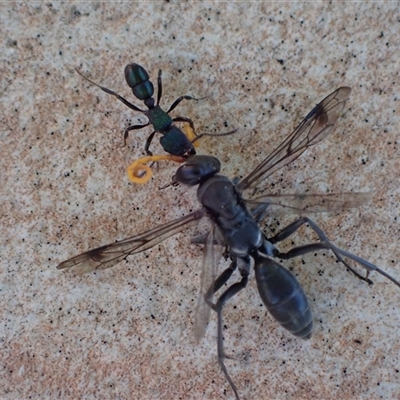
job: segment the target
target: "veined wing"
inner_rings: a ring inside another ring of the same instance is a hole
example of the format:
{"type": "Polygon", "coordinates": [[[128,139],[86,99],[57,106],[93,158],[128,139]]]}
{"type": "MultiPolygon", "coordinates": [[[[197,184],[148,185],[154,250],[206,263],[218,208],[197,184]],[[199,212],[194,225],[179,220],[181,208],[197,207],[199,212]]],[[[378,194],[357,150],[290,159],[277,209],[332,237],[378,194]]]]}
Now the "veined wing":
{"type": "Polygon", "coordinates": [[[74,271],[80,274],[96,270],[100,270],[110,268],[116,265],[130,255],[142,252],[152,247],[170,237],[190,227],[203,217],[205,213],[202,208],[185,216],[165,224],[159,226],[148,231],[121,241],[100,247],[81,254],[59,264],[56,269],[61,269],[74,268],[74,271]]]}
{"type": "Polygon", "coordinates": [[[341,114],[351,92],[351,88],[347,87],[340,87],[316,105],[300,124],[262,163],[246,177],[238,183],[237,188],[241,192],[248,188],[254,188],[257,183],[296,159],[308,148],[320,142],[328,135],[332,132],[334,124],[341,114]]]}
{"type": "MultiPolygon", "coordinates": [[[[273,217],[282,215],[297,214],[295,215],[304,214],[330,212],[335,212],[353,208],[357,208],[365,205],[372,199],[372,193],[368,192],[346,192],[348,193],[310,194],[296,194],[274,195],[266,195],[249,200],[244,198],[246,204],[254,218],[258,223],[266,217],[273,217]]],[[[208,232],[191,238],[191,243],[204,245],[206,243],[208,232]]],[[[218,236],[218,231],[215,231],[213,245],[225,246],[222,236],[218,236]]]]}
{"type": "Polygon", "coordinates": [[[266,215],[271,216],[293,214],[310,213],[331,212],[360,207],[366,204],[371,200],[372,194],[369,192],[355,192],[353,193],[340,193],[318,194],[298,194],[276,195],[268,195],[249,200],[245,200],[246,204],[250,209],[254,217],[257,221],[261,221],[266,215]]]}
{"type": "Polygon", "coordinates": [[[216,264],[217,262],[215,256],[215,226],[214,223],[207,236],[203,250],[203,256],[200,287],[195,317],[195,341],[198,343],[204,335],[209,322],[211,309],[206,300],[212,301],[213,286],[216,273],[216,264]]]}

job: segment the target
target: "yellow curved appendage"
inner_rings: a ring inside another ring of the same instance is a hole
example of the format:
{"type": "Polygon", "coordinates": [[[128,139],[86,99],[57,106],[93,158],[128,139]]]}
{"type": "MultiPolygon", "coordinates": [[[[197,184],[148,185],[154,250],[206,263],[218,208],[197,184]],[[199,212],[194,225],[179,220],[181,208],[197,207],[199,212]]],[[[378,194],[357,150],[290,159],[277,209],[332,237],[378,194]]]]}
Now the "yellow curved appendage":
{"type": "Polygon", "coordinates": [[[189,123],[184,123],[183,130],[188,139],[192,142],[194,147],[197,148],[199,147],[199,141],[194,139],[198,138],[197,137],[194,131],[191,127],[189,123]]]}
{"type": "Polygon", "coordinates": [[[153,174],[151,168],[144,164],[151,162],[161,161],[165,160],[168,161],[172,161],[182,163],[187,159],[181,156],[167,155],[155,155],[141,158],[133,162],[127,169],[127,174],[130,181],[134,183],[140,184],[144,184],[148,182],[151,178],[153,174]]]}

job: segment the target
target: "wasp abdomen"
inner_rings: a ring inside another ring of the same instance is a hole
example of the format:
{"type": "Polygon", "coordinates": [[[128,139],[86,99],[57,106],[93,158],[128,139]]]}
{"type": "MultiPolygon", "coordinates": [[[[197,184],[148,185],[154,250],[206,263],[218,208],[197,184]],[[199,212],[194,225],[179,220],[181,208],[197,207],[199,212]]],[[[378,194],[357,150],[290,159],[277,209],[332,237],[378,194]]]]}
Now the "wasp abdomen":
{"type": "Polygon", "coordinates": [[[255,268],[255,272],[259,293],[266,307],[271,314],[281,325],[295,336],[307,339],[311,337],[313,325],[312,319],[312,315],[307,298],[302,287],[295,277],[282,265],[273,259],[261,257],[256,260],[255,268]]]}

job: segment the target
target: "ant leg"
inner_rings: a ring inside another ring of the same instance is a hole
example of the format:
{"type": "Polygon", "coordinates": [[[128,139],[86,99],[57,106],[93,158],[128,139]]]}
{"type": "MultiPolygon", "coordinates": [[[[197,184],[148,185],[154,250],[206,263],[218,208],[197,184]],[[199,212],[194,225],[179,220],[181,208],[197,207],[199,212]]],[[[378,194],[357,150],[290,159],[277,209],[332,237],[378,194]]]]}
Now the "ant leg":
{"type": "Polygon", "coordinates": [[[124,146],[126,146],[126,141],[128,137],[130,131],[134,130],[138,130],[151,124],[149,123],[142,125],[138,125],[130,126],[125,130],[124,135],[124,146]]]}
{"type": "Polygon", "coordinates": [[[159,105],[162,95],[162,70],[160,69],[158,73],[157,86],[158,87],[157,92],[157,105],[159,105]]]}
{"type": "Polygon", "coordinates": [[[369,284],[373,283],[369,278],[369,273],[374,270],[391,281],[395,284],[400,287],[400,283],[384,271],[373,264],[362,258],[337,247],[331,243],[323,231],[310,219],[306,217],[302,217],[297,220],[283,229],[267,241],[273,244],[282,241],[291,235],[303,225],[308,223],[318,236],[321,242],[296,247],[285,253],[282,253],[275,249],[273,252],[275,257],[283,259],[289,259],[308,253],[320,250],[331,250],[338,261],[345,265],[345,267],[360,279],[365,281],[369,284]],[[366,271],[366,275],[365,277],[361,275],[348,264],[342,257],[346,257],[361,265],[366,271]]]}
{"type": "Polygon", "coordinates": [[[167,112],[167,114],[174,110],[183,100],[192,100],[199,101],[204,99],[209,96],[207,96],[202,98],[195,98],[191,96],[187,95],[183,96],[181,96],[172,103],[174,104],[172,104],[167,112]]]}
{"type": "Polygon", "coordinates": [[[195,136],[197,137],[196,132],[195,134],[195,129],[193,121],[191,119],[184,117],[175,117],[177,118],[173,118],[173,122],[185,122],[189,124],[191,129],[192,129],[195,136]]]}
{"type": "Polygon", "coordinates": [[[111,90],[97,84],[86,77],[82,74],[79,70],[75,69],[83,78],[92,84],[98,87],[105,92],[114,96],[129,108],[142,113],[146,113],[146,111],[141,109],[128,101],[124,98],[115,92],[111,90]]]}
{"type": "Polygon", "coordinates": [[[189,137],[189,135],[187,135],[192,144],[196,142],[204,136],[206,136],[217,137],[230,135],[236,133],[239,129],[235,129],[231,131],[222,133],[215,134],[209,133],[201,133],[200,135],[196,133],[193,122],[191,119],[183,117],[177,117],[172,120],[175,122],[185,122],[189,124],[194,136],[189,137]]]}
{"type": "Polygon", "coordinates": [[[215,134],[209,133],[204,132],[199,135],[194,132],[195,137],[192,141],[192,145],[193,144],[204,136],[218,137],[227,136],[235,133],[239,130],[238,129],[234,129],[234,130],[228,132],[220,133],[215,134]]]}
{"type": "Polygon", "coordinates": [[[145,151],[147,155],[152,156],[153,156],[153,154],[149,149],[149,147],[155,135],[156,131],[153,131],[147,139],[145,145],[145,151]]]}
{"type": "MultiPolygon", "coordinates": [[[[195,129],[193,121],[191,119],[184,117],[177,117],[172,120],[174,122],[184,122],[189,124],[190,128],[191,129],[188,129],[184,128],[185,135],[186,135],[189,141],[193,144],[204,135],[197,135],[195,129]]],[[[195,147],[197,147],[196,144],[195,147]]]]}

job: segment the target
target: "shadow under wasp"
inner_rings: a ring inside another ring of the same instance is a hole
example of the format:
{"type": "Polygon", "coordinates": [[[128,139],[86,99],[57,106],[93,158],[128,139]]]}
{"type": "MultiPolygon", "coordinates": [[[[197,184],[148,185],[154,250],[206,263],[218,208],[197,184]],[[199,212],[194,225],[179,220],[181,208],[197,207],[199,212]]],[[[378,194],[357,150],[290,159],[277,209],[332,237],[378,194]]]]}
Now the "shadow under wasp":
{"type": "Polygon", "coordinates": [[[247,285],[250,268],[254,268],[258,291],[263,302],[271,314],[281,325],[295,336],[305,339],[311,338],[313,325],[312,315],[306,295],[296,278],[276,259],[285,260],[320,250],[331,250],[338,261],[359,278],[371,284],[368,273],[376,271],[400,287],[400,282],[373,264],[334,245],[314,221],[306,217],[299,218],[271,237],[267,237],[258,225],[261,220],[272,213],[273,207],[311,212],[330,211],[359,206],[368,200],[368,193],[350,193],[319,195],[303,195],[263,196],[253,199],[245,199],[242,194],[246,189],[253,188],[273,173],[297,159],[306,149],[319,143],[332,132],[334,124],[341,114],[352,90],[347,87],[340,87],[315,106],[294,131],[246,177],[236,183],[219,173],[221,165],[216,157],[193,155],[178,169],[172,181],[191,186],[198,185],[197,197],[202,207],[188,215],[127,239],[91,250],[59,264],[58,269],[72,268],[79,273],[111,268],[129,256],[146,250],[166,239],[196,224],[205,215],[212,221],[212,228],[200,242],[204,243],[200,290],[195,319],[195,336],[197,341],[203,338],[209,319],[211,309],[217,313],[217,343],[219,364],[237,399],[239,399],[238,391],[225,366],[225,354],[223,346],[222,313],[225,303],[247,285]],[[281,252],[275,245],[289,237],[306,223],[317,235],[320,241],[292,248],[287,252],[281,252]],[[215,243],[224,245],[231,262],[229,267],[215,279],[216,266],[214,254],[215,243]],[[241,280],[229,285],[214,303],[213,297],[230,279],[235,269],[239,270],[241,280]],[[348,263],[353,261],[367,271],[364,277],[348,263]]]}

